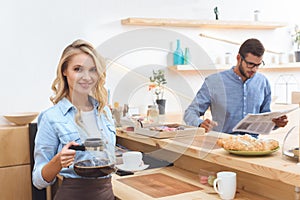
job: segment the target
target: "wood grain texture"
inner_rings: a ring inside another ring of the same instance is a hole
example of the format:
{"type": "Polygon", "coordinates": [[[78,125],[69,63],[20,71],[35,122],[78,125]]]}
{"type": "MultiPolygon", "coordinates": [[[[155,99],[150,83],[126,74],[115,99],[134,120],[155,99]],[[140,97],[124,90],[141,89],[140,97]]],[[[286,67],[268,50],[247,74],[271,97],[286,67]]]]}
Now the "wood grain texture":
{"type": "Polygon", "coordinates": [[[161,173],[156,173],[152,174],[144,175],[120,179],[118,180],[154,198],[158,198],[168,196],[189,192],[200,190],[202,190],[202,188],[193,185],[174,178],[161,173]]]}
{"type": "Polygon", "coordinates": [[[0,148],[0,175],[1,179],[0,184],[0,200],[16,199],[21,200],[31,200],[32,196],[31,187],[31,176],[30,159],[29,136],[29,132],[28,125],[24,126],[2,125],[0,128],[0,139],[1,143],[0,148]]]}
{"type": "Polygon", "coordinates": [[[121,20],[122,25],[127,25],[150,26],[160,26],[183,27],[213,28],[232,29],[236,29],[234,28],[243,29],[273,29],[286,26],[286,24],[284,23],[274,22],[270,22],[248,21],[235,21],[213,20],[193,20],[175,19],[153,18],[127,18],[121,20]]]}
{"type": "MultiPolygon", "coordinates": [[[[195,158],[202,159],[209,162],[219,164],[225,166],[230,166],[234,169],[243,171],[252,174],[282,182],[292,185],[300,187],[300,174],[299,172],[300,168],[294,162],[282,159],[282,155],[280,151],[274,153],[270,155],[264,156],[246,157],[229,154],[228,152],[222,149],[218,149],[210,148],[212,149],[203,148],[200,146],[195,146],[192,144],[197,142],[201,137],[202,136],[198,137],[187,138],[161,139],[155,139],[151,138],[140,140],[138,141],[140,142],[166,150],[181,154],[187,155],[195,158]]],[[[226,134],[215,132],[210,132],[203,137],[228,137],[228,134],[226,134]]],[[[136,140],[135,137],[131,139],[136,140]]]]}
{"type": "Polygon", "coordinates": [[[179,159],[175,161],[174,166],[179,167],[177,168],[187,169],[199,175],[199,169],[204,169],[216,173],[220,171],[233,171],[237,173],[238,191],[242,192],[243,191],[255,193],[263,196],[263,195],[268,197],[272,199],[293,199],[294,195],[295,195],[294,190],[294,186],[286,184],[280,181],[272,179],[262,177],[243,172],[244,171],[234,169],[229,166],[223,166],[216,163],[212,163],[201,160],[187,156],[183,155],[179,159]]]}
{"type": "MultiPolygon", "coordinates": [[[[154,152],[159,152],[160,159],[170,158],[169,154],[164,153],[167,152],[178,153],[177,160],[173,159],[175,162],[175,166],[188,170],[194,173],[198,173],[199,169],[213,169],[215,172],[225,170],[229,170],[238,172],[238,187],[241,193],[246,192],[255,193],[270,199],[291,199],[298,194],[294,192],[295,186],[300,186],[300,178],[299,167],[295,162],[283,159],[280,151],[274,153],[270,155],[264,156],[245,157],[243,156],[233,155],[220,148],[201,148],[204,140],[203,136],[188,138],[190,137],[183,138],[165,139],[143,138],[142,140],[123,134],[117,136],[122,139],[126,147],[135,149],[141,151],[147,150],[147,152],[151,151],[151,146],[154,152]],[[156,149],[162,149],[165,151],[159,151],[156,149]]],[[[204,136],[207,137],[228,137],[228,134],[214,132],[210,132],[204,136]]],[[[277,133],[273,136],[280,138],[285,132],[284,128],[282,133],[277,133]]],[[[209,140],[208,144],[213,142],[213,140],[209,140]]],[[[211,146],[213,145],[207,145],[204,147],[211,146]]],[[[183,180],[181,176],[180,180],[183,180]]]]}
{"type": "MultiPolygon", "coordinates": [[[[182,169],[175,167],[166,167],[164,168],[152,169],[136,172],[135,175],[130,175],[129,177],[133,177],[145,175],[156,174],[161,173],[168,176],[181,181],[197,186],[202,189],[184,193],[177,194],[175,195],[156,198],[146,194],[138,189],[136,189],[122,182],[121,179],[127,179],[128,177],[121,177],[115,174],[113,176],[113,188],[115,196],[119,199],[128,200],[126,199],[135,200],[141,200],[139,199],[148,200],[158,199],[163,200],[220,200],[219,196],[214,190],[211,186],[205,185],[200,184],[200,182],[198,174],[182,169]]],[[[235,200],[271,200],[268,198],[255,194],[242,190],[238,189],[236,195],[235,200]]]]}
{"type": "Polygon", "coordinates": [[[25,164],[30,164],[29,140],[29,133],[28,126],[0,126],[0,139],[1,143],[0,148],[0,167],[11,166],[25,164]]]}
{"type": "Polygon", "coordinates": [[[11,167],[0,168],[0,175],[1,179],[0,184],[0,200],[30,200],[32,199],[31,188],[31,182],[30,165],[23,165],[19,166],[11,167]]]}

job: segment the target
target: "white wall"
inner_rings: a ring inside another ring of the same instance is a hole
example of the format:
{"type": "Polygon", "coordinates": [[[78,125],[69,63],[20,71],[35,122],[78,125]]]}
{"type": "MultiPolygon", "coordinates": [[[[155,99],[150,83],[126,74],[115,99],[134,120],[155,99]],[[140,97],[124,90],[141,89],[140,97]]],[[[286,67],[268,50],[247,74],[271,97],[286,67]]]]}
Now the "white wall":
{"type": "MultiPolygon", "coordinates": [[[[14,112],[27,111],[41,111],[52,105],[49,100],[51,93],[50,87],[55,75],[56,66],[63,48],[74,40],[80,38],[87,40],[97,46],[102,54],[108,58],[118,52],[118,48],[126,46],[126,40],[118,44],[115,39],[129,31],[132,31],[147,27],[121,26],[120,19],[130,17],[159,17],[189,19],[214,19],[213,7],[218,6],[221,20],[253,20],[253,10],[260,10],[260,21],[273,21],[288,22],[289,26],[274,30],[229,30],[213,29],[179,28],[164,27],[164,30],[175,32],[174,37],[178,34],[182,36],[185,45],[195,45],[206,52],[212,61],[224,56],[227,51],[236,56],[237,46],[216,41],[198,36],[200,32],[205,34],[234,41],[241,42],[250,37],[255,37],[261,40],[267,49],[287,53],[291,52],[292,48],[289,33],[294,24],[299,24],[300,14],[297,7],[299,1],[295,0],[278,1],[258,0],[247,1],[233,0],[222,1],[218,0],[207,1],[203,0],[154,0],[150,1],[144,0],[92,0],[88,1],[74,0],[64,0],[40,1],[36,0],[20,1],[14,0],[6,1],[2,0],[0,10],[0,22],[1,30],[0,35],[2,39],[0,48],[1,62],[1,73],[0,77],[1,93],[0,115],[14,112]],[[107,41],[112,41],[109,52],[101,52],[108,47],[107,41]]],[[[150,65],[162,67],[167,67],[166,57],[168,52],[157,54],[157,51],[148,52],[138,51],[139,55],[128,58],[123,57],[117,61],[131,70],[143,71],[150,65]],[[157,55],[154,60],[152,55],[157,55]]],[[[202,79],[206,74],[185,75],[168,72],[170,83],[174,89],[178,81],[184,79],[190,86],[189,94],[197,91],[201,84],[202,79]]],[[[128,72],[116,72],[111,67],[108,75],[107,84],[113,93],[117,85],[128,72]]],[[[270,79],[273,87],[280,73],[265,73],[270,79]]],[[[168,107],[168,110],[179,109],[176,103],[168,107]]],[[[138,91],[137,88],[128,88],[128,94],[132,95],[132,91],[138,91]]],[[[170,93],[168,97],[176,101],[177,96],[170,93]]],[[[268,63],[271,59],[271,55],[266,54],[265,59],[268,63]]],[[[198,52],[192,52],[193,59],[198,58],[198,52]]],[[[149,103],[146,98],[142,101],[145,105],[149,103]]],[[[160,45],[169,45],[174,38],[172,40],[160,45]]],[[[5,123],[4,119],[0,119],[0,123],[5,123]]],[[[112,94],[113,98],[118,94],[112,94]]],[[[167,46],[162,47],[168,50],[167,46]]],[[[148,74],[143,74],[146,78],[148,74]]],[[[298,72],[295,76],[299,76],[298,72]]]]}

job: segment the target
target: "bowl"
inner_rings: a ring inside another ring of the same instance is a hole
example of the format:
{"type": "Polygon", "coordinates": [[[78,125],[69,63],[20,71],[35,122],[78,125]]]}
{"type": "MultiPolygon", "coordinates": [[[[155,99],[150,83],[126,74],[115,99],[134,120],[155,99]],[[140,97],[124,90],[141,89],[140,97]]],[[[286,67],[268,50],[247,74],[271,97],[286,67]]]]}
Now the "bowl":
{"type": "Polygon", "coordinates": [[[40,113],[36,112],[19,112],[21,113],[17,113],[5,115],[3,116],[9,121],[16,124],[17,125],[24,125],[28,124],[34,120],[38,115],[40,113]]]}
{"type": "Polygon", "coordinates": [[[80,161],[75,163],[74,165],[74,169],[77,175],[84,177],[101,177],[106,176],[116,171],[115,166],[114,164],[109,165],[93,166],[94,165],[92,161],[90,160],[83,160],[85,161],[80,161]]]}

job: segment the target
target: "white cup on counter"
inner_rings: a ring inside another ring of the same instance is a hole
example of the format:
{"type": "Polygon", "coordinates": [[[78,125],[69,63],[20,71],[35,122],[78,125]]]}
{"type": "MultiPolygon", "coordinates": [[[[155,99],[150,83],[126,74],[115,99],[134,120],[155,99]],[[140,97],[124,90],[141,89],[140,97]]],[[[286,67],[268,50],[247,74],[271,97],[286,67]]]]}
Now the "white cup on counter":
{"type": "Polygon", "coordinates": [[[141,152],[135,151],[130,151],[128,152],[124,152],[122,155],[123,163],[125,168],[130,169],[135,169],[140,167],[143,166],[144,162],[143,164],[143,156],[141,152]]]}
{"type": "Polygon", "coordinates": [[[214,189],[219,195],[222,200],[230,200],[234,199],[235,196],[237,183],[236,182],[236,174],[235,172],[223,171],[217,173],[217,178],[215,179],[213,184],[214,188],[214,189]]]}

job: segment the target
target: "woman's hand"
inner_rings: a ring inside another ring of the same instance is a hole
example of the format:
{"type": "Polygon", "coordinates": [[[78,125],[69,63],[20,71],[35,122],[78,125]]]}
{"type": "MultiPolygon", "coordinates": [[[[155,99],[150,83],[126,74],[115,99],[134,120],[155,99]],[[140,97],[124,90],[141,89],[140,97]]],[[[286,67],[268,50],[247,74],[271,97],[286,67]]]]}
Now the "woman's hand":
{"type": "Polygon", "coordinates": [[[209,119],[205,119],[200,125],[200,127],[204,128],[205,130],[205,132],[210,132],[208,131],[212,130],[213,127],[217,126],[217,122],[213,121],[209,119]]]}
{"type": "Polygon", "coordinates": [[[42,172],[42,177],[43,177],[45,181],[50,182],[54,180],[56,176],[60,171],[63,167],[67,167],[73,164],[75,157],[76,151],[68,148],[72,145],[80,145],[73,141],[68,143],[62,148],[61,152],[58,153],[43,167],[42,172]]]}
{"type": "Polygon", "coordinates": [[[282,116],[277,118],[272,119],[272,120],[276,125],[278,127],[283,127],[287,125],[288,121],[287,116],[285,115],[282,116]]]}
{"type": "Polygon", "coordinates": [[[59,155],[61,167],[65,168],[68,167],[73,164],[75,157],[76,151],[68,148],[70,148],[70,146],[75,145],[73,146],[78,146],[79,144],[73,141],[68,143],[62,148],[62,149],[60,153],[59,152],[60,157],[59,155]]]}

